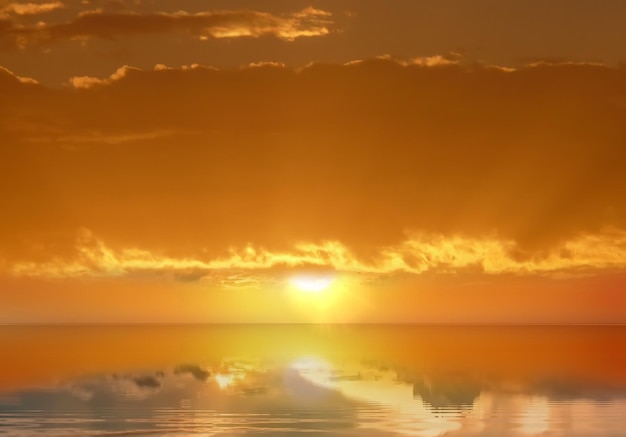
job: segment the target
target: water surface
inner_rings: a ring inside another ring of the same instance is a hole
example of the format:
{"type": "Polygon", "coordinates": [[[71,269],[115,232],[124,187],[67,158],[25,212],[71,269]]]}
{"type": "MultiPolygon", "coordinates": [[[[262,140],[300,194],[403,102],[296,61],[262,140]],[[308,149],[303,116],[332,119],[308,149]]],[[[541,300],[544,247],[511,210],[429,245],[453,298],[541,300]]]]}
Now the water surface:
{"type": "Polygon", "coordinates": [[[626,436],[626,327],[516,327],[332,326],[283,325],[277,326],[128,326],[0,327],[2,358],[0,381],[0,436],[86,436],[129,435],[181,436],[304,435],[381,436],[626,436]]]}

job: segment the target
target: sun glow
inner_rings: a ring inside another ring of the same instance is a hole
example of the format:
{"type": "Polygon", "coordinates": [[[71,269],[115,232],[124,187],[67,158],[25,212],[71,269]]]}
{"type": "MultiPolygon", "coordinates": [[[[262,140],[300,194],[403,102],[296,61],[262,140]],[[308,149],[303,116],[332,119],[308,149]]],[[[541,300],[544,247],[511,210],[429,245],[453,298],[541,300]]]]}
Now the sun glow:
{"type": "Polygon", "coordinates": [[[298,276],[291,278],[290,283],[299,290],[306,292],[320,292],[328,288],[332,284],[333,280],[331,277],[298,276]]]}
{"type": "Polygon", "coordinates": [[[234,375],[230,374],[220,374],[222,373],[215,375],[215,380],[218,384],[219,388],[223,390],[226,389],[232,385],[234,381],[234,375]]]}

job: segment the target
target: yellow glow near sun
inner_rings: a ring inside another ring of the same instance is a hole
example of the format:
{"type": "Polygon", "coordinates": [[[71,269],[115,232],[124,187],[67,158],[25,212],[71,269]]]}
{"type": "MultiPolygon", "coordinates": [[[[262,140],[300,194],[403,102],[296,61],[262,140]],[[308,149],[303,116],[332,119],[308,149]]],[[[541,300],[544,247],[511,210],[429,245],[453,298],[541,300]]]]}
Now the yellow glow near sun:
{"type": "Polygon", "coordinates": [[[332,321],[349,322],[363,307],[363,302],[351,290],[359,287],[360,281],[343,272],[301,272],[289,277],[285,282],[290,303],[303,319],[313,323],[328,323],[332,321]]]}
{"type": "Polygon", "coordinates": [[[232,385],[234,381],[234,375],[230,374],[220,374],[222,373],[215,375],[215,380],[217,383],[220,389],[226,389],[232,385]]]}
{"type": "Polygon", "coordinates": [[[290,283],[299,290],[306,292],[320,292],[328,288],[332,284],[333,280],[331,277],[326,276],[322,277],[306,276],[298,276],[291,278],[290,283]]]}

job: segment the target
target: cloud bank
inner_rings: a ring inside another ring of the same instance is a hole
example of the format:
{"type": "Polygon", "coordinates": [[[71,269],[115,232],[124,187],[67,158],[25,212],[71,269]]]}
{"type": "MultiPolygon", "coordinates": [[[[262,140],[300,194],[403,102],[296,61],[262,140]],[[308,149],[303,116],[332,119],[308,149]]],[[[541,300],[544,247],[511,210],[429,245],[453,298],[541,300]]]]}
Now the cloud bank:
{"type": "Polygon", "coordinates": [[[537,65],[512,71],[488,66],[462,67],[443,57],[431,61],[399,62],[386,58],[342,65],[315,64],[301,70],[270,64],[236,70],[221,70],[195,65],[183,68],[159,67],[149,72],[125,66],[108,78],[75,77],[65,90],[53,90],[18,79],[6,70],[0,71],[0,91],[9,97],[0,106],[0,132],[6,144],[0,151],[0,190],[5,203],[0,221],[1,257],[5,270],[20,275],[66,276],[150,270],[209,271],[215,268],[263,269],[281,265],[325,265],[334,269],[371,272],[402,271],[413,273],[478,268],[489,273],[534,273],[623,268],[625,257],[626,206],[625,157],[626,70],[593,65],[537,65]],[[89,229],[98,243],[81,241],[81,229],[89,229]]]}
{"type": "MultiPolygon", "coordinates": [[[[18,24],[7,18],[0,22],[0,48],[26,48],[32,46],[48,45],[64,41],[86,41],[92,38],[109,40],[124,36],[152,34],[186,34],[199,39],[220,38],[259,37],[270,36],[289,41],[302,37],[322,36],[329,33],[333,24],[331,12],[309,7],[296,12],[279,15],[257,11],[242,10],[189,13],[182,11],[171,13],[156,13],[142,14],[131,12],[105,12],[101,10],[84,11],[65,23],[49,23],[41,22],[35,25],[18,24]]],[[[59,3],[34,5],[30,4],[21,5],[11,4],[2,10],[22,15],[39,13],[61,7],[59,3]]]]}

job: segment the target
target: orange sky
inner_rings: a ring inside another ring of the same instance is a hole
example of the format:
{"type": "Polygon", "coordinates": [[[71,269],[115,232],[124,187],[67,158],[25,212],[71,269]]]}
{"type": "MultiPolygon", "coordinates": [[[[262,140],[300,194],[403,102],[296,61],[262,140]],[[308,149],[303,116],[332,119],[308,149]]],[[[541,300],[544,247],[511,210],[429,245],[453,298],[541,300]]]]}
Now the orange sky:
{"type": "Polygon", "coordinates": [[[469,7],[461,0],[414,2],[368,6],[361,2],[237,1],[205,3],[191,0],[177,3],[116,1],[0,2],[0,199],[0,322],[321,322],[626,323],[626,178],[626,129],[626,74],[619,18],[626,13],[624,2],[555,1],[548,5],[480,0],[469,7]],[[302,274],[333,279],[330,288],[319,294],[297,291],[290,280],[302,274]]]}

